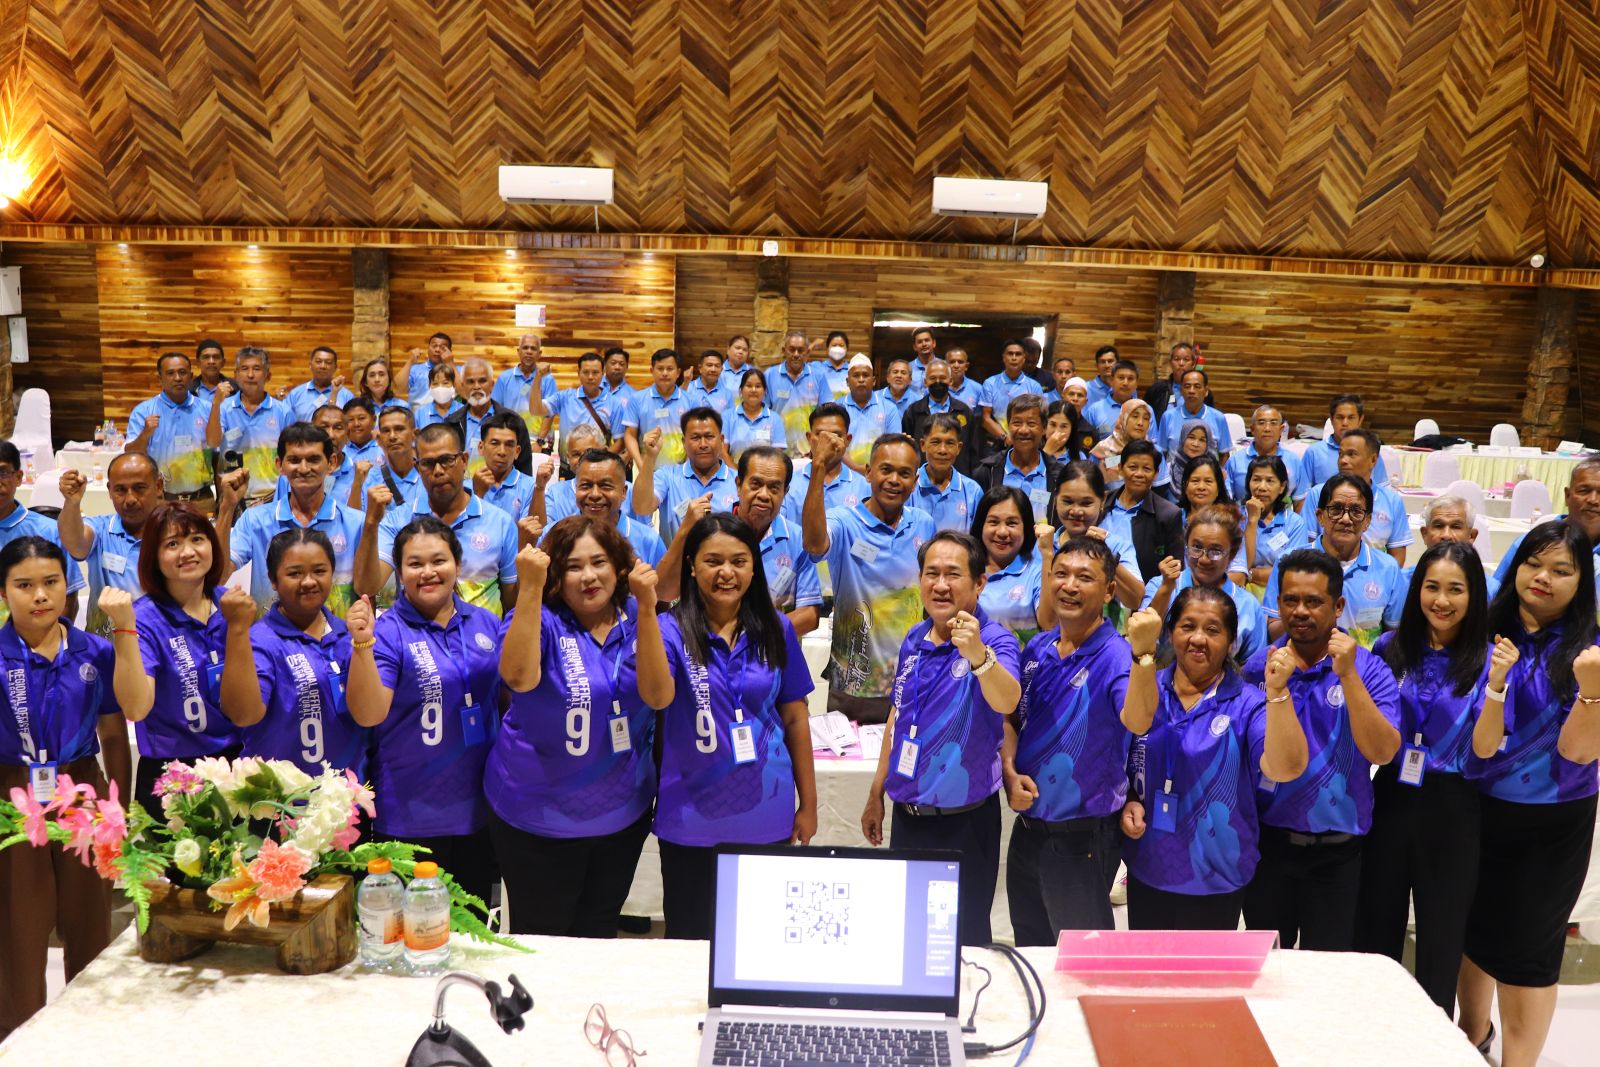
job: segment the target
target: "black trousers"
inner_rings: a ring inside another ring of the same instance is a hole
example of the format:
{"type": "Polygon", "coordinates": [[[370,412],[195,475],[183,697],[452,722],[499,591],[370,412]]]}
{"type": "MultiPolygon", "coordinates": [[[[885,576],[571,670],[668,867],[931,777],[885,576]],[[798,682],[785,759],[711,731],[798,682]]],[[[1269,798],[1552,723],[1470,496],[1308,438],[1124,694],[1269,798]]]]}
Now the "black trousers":
{"type": "Polygon", "coordinates": [[[1432,999],[1449,1016],[1454,1017],[1455,991],[1478,871],[1480,848],[1480,795],[1474,784],[1457,774],[1428,772],[1419,787],[1401,784],[1393,764],[1379,768],[1375,781],[1373,823],[1363,849],[1354,949],[1401,960],[1412,901],[1416,912],[1415,978],[1432,999]]]}
{"type": "Polygon", "coordinates": [[[959,899],[961,944],[976,946],[987,945],[992,941],[991,912],[998,874],[1001,826],[999,796],[996,792],[972,810],[950,815],[913,815],[900,803],[894,803],[890,844],[891,849],[939,849],[959,852],[961,856],[959,899]]]}
{"type": "Polygon", "coordinates": [[[615,938],[618,927],[618,918],[633,881],[641,851],[651,826],[652,812],[648,811],[626,828],[607,835],[573,838],[559,838],[535,834],[514,827],[491,812],[490,834],[503,878],[511,933],[598,938],[615,938]]]}
{"type": "Polygon", "coordinates": [[[1245,890],[1243,912],[1247,928],[1259,930],[1274,929],[1280,933],[1280,947],[1322,951],[1352,951],[1361,871],[1362,839],[1358,837],[1338,844],[1291,845],[1288,831],[1263,824],[1260,828],[1260,859],[1254,877],[1245,890]]]}
{"type": "MultiPolygon", "coordinates": [[[[658,839],[663,890],[663,908],[665,923],[665,936],[670,939],[709,940],[713,927],[714,901],[715,849],[710,846],[685,846],[658,839]]],[[[790,839],[786,838],[773,844],[788,844],[790,839]]]]}
{"type": "Polygon", "coordinates": [[[1128,918],[1129,930],[1217,930],[1232,931],[1238,928],[1244,890],[1236,890],[1228,893],[1205,895],[1178,894],[1147,885],[1130,874],[1128,878],[1128,918]]]}
{"type": "MultiPolygon", "coordinates": [[[[154,784],[163,772],[166,764],[173,761],[191,762],[203,756],[164,757],[149,757],[141,755],[137,758],[134,773],[134,798],[158,823],[163,822],[161,805],[154,795],[154,784]]],[[[230,760],[238,757],[242,750],[242,745],[236,745],[206,755],[230,760]]]]}
{"type": "Polygon", "coordinates": [[[1115,928],[1109,896],[1119,866],[1121,834],[1117,815],[1052,824],[1019,815],[1015,821],[1007,857],[1008,908],[1017,946],[1055,946],[1063,929],[1106,930],[1115,928]]]}
{"type": "Polygon", "coordinates": [[[435,862],[465,890],[489,904],[493,887],[500,877],[489,830],[485,828],[470,834],[432,837],[396,836],[374,831],[371,838],[377,841],[402,841],[428,848],[429,853],[419,854],[418,859],[435,862]]]}

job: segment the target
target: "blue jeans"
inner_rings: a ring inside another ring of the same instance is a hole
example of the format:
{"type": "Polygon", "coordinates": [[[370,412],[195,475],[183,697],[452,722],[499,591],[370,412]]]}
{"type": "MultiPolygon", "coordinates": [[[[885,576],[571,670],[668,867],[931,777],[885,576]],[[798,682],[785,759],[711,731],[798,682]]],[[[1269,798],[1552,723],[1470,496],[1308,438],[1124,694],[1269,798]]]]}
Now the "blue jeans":
{"type": "Polygon", "coordinates": [[[1062,929],[1113,929],[1114,924],[1109,895],[1120,861],[1120,832],[1117,814],[1053,824],[1019,815],[1014,826],[1007,858],[1007,894],[1009,911],[1017,946],[1055,946],[1062,929]]]}

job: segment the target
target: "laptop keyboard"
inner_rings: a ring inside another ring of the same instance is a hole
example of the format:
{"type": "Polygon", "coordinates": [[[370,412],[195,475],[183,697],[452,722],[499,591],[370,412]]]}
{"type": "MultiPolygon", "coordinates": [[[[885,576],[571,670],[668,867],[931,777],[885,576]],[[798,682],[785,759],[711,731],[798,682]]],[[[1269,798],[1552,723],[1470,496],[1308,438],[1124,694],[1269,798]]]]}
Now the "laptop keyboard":
{"type": "Polygon", "coordinates": [[[720,1067],[804,1067],[831,1065],[862,1067],[949,1067],[952,1062],[947,1031],[917,1028],[855,1027],[801,1024],[741,1022],[719,1021],[711,1063],[720,1067]]]}

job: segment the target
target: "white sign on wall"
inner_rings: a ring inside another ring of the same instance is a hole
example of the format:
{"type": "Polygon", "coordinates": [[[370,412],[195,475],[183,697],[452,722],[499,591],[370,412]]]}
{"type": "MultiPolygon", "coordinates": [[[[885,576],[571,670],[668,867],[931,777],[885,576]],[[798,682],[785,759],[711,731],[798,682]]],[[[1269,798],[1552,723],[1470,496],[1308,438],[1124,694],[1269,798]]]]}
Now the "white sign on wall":
{"type": "Polygon", "coordinates": [[[540,304],[516,304],[515,309],[515,325],[520,328],[544,328],[546,324],[546,305],[540,304]]]}

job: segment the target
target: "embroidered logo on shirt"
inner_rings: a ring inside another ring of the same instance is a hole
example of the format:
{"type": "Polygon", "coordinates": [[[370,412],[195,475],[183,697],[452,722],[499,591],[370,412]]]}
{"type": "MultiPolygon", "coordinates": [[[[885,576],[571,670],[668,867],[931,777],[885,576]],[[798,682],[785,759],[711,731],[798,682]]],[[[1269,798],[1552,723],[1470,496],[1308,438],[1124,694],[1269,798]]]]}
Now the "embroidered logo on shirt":
{"type": "Polygon", "coordinates": [[[97,669],[93,664],[85,663],[80,665],[79,674],[82,681],[86,683],[94,683],[99,675],[97,669]]]}
{"type": "Polygon", "coordinates": [[[1336,683],[1327,692],[1327,701],[1330,706],[1336,708],[1345,706],[1345,696],[1342,684],[1336,683]]]}
{"type": "Polygon", "coordinates": [[[330,537],[330,542],[336,552],[342,552],[345,548],[347,544],[347,539],[342,533],[336,532],[330,537]]]}
{"type": "Polygon", "coordinates": [[[480,550],[486,550],[489,546],[489,537],[484,533],[479,532],[472,535],[470,541],[474,548],[480,550]]]}
{"type": "Polygon", "coordinates": [[[1069,684],[1075,688],[1081,688],[1086,682],[1088,675],[1087,667],[1083,667],[1071,680],[1069,684]]]}
{"type": "Polygon", "coordinates": [[[952,678],[959,680],[970,674],[972,669],[970,664],[964,656],[958,655],[954,660],[951,667],[951,674],[952,678]]]}
{"type": "Polygon", "coordinates": [[[1365,587],[1365,592],[1367,600],[1376,600],[1379,598],[1381,591],[1379,584],[1375,581],[1369,581],[1365,587]]]}
{"type": "Polygon", "coordinates": [[[1218,713],[1212,720],[1210,724],[1210,731],[1212,735],[1219,737],[1229,729],[1231,721],[1229,715],[1225,713],[1218,713]]]}
{"type": "Polygon", "coordinates": [[[475,642],[480,649],[486,651],[492,650],[493,646],[493,640],[486,634],[480,633],[475,636],[475,642]]]}

